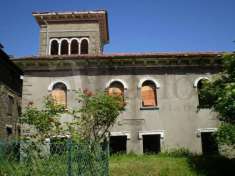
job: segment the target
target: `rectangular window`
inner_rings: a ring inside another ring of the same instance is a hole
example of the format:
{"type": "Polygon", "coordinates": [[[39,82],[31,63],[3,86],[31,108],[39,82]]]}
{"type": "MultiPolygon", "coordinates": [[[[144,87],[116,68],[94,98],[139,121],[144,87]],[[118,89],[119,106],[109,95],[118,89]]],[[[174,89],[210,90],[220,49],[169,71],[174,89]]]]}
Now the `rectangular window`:
{"type": "Polygon", "coordinates": [[[13,110],[14,100],[13,96],[9,95],[8,96],[8,101],[7,106],[8,110],[7,108],[7,113],[8,115],[12,115],[13,114],[13,110]]]}
{"type": "Polygon", "coordinates": [[[161,150],[161,138],[160,134],[155,134],[157,135],[143,135],[143,152],[148,154],[148,153],[152,154],[155,153],[155,154],[160,152],[161,150]]]}
{"type": "Polygon", "coordinates": [[[127,152],[127,136],[110,136],[110,153],[113,154],[118,154],[123,153],[123,154],[127,152]]]}
{"type": "Polygon", "coordinates": [[[12,126],[11,125],[7,125],[6,128],[6,132],[7,136],[10,136],[13,132],[12,126]]]}

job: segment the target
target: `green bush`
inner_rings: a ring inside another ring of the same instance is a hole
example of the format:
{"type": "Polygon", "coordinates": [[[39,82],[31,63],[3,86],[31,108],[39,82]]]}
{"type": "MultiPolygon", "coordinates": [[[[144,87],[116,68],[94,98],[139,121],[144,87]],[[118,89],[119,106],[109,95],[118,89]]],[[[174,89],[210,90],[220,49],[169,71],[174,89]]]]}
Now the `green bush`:
{"type": "Polygon", "coordinates": [[[216,135],[217,142],[220,144],[225,145],[223,144],[230,145],[234,145],[235,143],[235,126],[234,124],[226,123],[222,123],[215,135],[216,135]]]}

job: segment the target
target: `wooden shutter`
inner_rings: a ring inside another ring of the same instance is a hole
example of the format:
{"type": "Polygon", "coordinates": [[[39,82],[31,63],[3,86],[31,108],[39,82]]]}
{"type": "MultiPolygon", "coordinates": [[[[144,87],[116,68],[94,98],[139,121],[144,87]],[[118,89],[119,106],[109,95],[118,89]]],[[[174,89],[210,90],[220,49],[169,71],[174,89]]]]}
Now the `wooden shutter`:
{"type": "Polygon", "coordinates": [[[123,96],[123,93],[121,89],[117,87],[110,87],[108,91],[108,94],[112,96],[123,96]]]}
{"type": "Polygon", "coordinates": [[[52,91],[52,96],[56,103],[57,104],[61,105],[65,105],[66,107],[66,92],[64,90],[56,89],[52,91]]]}
{"type": "Polygon", "coordinates": [[[144,85],[146,86],[142,86],[141,91],[142,102],[143,106],[155,106],[157,105],[156,101],[155,88],[153,86],[149,85],[144,85]]]}

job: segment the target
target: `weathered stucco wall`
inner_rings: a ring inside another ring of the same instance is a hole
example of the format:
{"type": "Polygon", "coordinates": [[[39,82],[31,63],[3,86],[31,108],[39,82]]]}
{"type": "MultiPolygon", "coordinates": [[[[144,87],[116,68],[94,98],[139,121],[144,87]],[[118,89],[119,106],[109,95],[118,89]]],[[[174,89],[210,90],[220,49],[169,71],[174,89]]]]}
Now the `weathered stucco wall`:
{"type": "Polygon", "coordinates": [[[179,69],[171,68],[157,68],[153,69],[149,68],[141,69],[111,69],[98,68],[100,69],[87,70],[59,71],[54,70],[41,72],[33,71],[25,72],[23,91],[23,104],[26,105],[29,101],[33,101],[37,106],[41,106],[44,96],[49,95],[48,87],[52,83],[58,81],[64,81],[70,88],[68,91],[68,107],[70,108],[79,106],[75,99],[76,95],[76,90],[88,88],[93,91],[98,90],[104,90],[108,82],[115,79],[122,80],[126,85],[125,93],[127,104],[125,112],[121,114],[111,132],[124,132],[129,133],[130,137],[127,142],[127,152],[133,151],[139,153],[143,153],[142,141],[139,137],[139,132],[158,132],[163,134],[161,141],[161,150],[166,150],[178,148],[188,148],[193,152],[201,153],[201,140],[198,134],[198,129],[207,128],[215,128],[219,124],[215,113],[208,109],[197,109],[198,101],[197,90],[193,85],[195,80],[199,77],[204,76],[210,77],[215,73],[207,69],[191,69],[183,68],[179,69]],[[159,83],[160,87],[157,91],[158,108],[154,109],[144,110],[140,110],[140,89],[138,86],[139,82],[145,79],[154,80],[159,83]]]}

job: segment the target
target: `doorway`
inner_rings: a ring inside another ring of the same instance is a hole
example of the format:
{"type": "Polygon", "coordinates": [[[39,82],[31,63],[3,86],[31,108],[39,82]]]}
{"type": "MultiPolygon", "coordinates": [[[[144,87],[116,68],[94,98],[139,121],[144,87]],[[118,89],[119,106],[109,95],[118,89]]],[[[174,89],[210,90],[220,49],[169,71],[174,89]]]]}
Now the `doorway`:
{"type": "Polygon", "coordinates": [[[125,153],[127,152],[127,136],[110,136],[110,142],[109,140],[110,146],[110,154],[125,153]]]}
{"type": "Polygon", "coordinates": [[[160,134],[152,134],[154,135],[150,134],[152,135],[143,135],[143,152],[147,154],[149,153],[153,153],[156,154],[160,152],[161,150],[161,138],[160,134]]]}
{"type": "Polygon", "coordinates": [[[218,154],[218,145],[212,132],[202,132],[201,135],[202,151],[203,154],[205,155],[218,154]]]}

